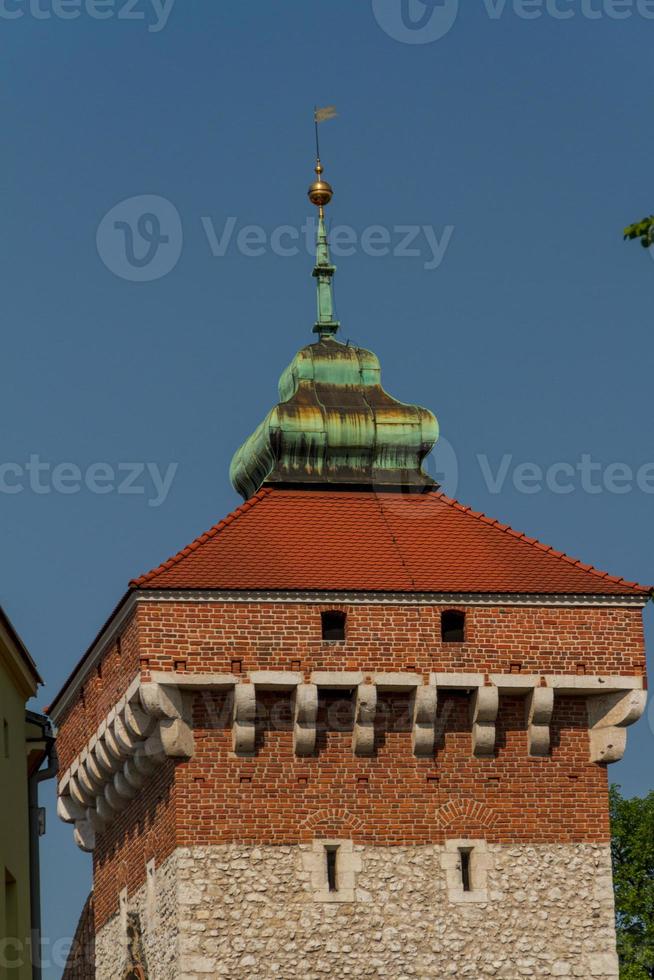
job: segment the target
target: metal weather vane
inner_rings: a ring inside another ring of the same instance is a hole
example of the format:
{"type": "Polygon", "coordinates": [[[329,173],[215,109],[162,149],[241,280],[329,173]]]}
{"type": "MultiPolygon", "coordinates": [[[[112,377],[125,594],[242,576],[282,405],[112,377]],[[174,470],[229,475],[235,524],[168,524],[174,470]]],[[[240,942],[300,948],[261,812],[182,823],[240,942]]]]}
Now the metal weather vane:
{"type": "Polygon", "coordinates": [[[338,114],[334,105],[323,107],[314,107],[314,114],[315,134],[316,142],[316,152],[317,160],[320,161],[319,136],[319,124],[326,121],[336,118],[338,114]]]}

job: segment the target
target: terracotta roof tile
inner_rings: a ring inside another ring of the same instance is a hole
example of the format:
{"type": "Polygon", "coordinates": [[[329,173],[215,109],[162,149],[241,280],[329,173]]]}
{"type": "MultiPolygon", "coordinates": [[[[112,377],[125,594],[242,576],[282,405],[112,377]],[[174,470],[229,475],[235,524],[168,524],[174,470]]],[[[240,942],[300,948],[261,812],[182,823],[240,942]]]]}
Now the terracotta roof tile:
{"type": "Polygon", "coordinates": [[[131,583],[132,587],[154,589],[180,589],[438,592],[648,595],[651,589],[599,571],[439,493],[407,494],[343,491],[315,491],[265,488],[169,560],[131,583]]]}

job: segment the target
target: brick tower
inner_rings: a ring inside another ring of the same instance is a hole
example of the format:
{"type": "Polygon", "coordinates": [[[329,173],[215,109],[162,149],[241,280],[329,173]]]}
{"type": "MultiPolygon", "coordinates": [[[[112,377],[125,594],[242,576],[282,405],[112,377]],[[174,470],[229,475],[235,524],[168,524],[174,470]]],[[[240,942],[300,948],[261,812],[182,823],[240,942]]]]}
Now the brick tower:
{"type": "Polygon", "coordinates": [[[617,977],[606,767],[623,756],[627,728],[645,708],[645,663],[641,614],[651,590],[598,571],[443,496],[421,468],[439,432],[430,411],[398,402],[383,391],[376,355],[338,341],[332,305],[332,274],[323,210],[333,195],[319,165],[309,196],[318,208],[316,341],[299,352],[280,380],[280,402],[234,456],[231,478],[246,502],[160,567],[135,580],[49,709],[59,728],[59,815],[73,826],[76,843],[94,856],[94,890],[79,932],[87,938],[67,966],[67,977],[128,978],[430,978],[617,977]]]}

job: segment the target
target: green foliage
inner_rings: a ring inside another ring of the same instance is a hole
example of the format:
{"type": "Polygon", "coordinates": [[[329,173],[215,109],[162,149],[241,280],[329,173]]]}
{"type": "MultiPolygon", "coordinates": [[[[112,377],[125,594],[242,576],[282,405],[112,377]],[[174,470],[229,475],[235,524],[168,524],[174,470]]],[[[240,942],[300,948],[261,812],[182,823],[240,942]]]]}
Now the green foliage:
{"type": "Polygon", "coordinates": [[[610,798],[612,826],[612,851],[621,980],[649,980],[654,977],[654,791],[644,798],[624,799],[618,786],[612,786],[610,798]]]}
{"type": "Polygon", "coordinates": [[[645,249],[654,244],[654,214],[638,222],[631,225],[624,229],[624,239],[640,239],[641,244],[645,249]]]}

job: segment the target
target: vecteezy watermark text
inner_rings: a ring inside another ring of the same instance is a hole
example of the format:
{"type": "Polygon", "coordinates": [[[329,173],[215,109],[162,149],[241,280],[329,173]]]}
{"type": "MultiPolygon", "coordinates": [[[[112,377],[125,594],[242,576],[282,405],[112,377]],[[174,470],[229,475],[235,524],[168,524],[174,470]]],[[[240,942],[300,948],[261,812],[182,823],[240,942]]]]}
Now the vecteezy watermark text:
{"type": "Polygon", "coordinates": [[[176,0],[0,0],[0,20],[17,20],[27,17],[41,21],[55,20],[72,21],[84,16],[99,21],[114,19],[121,21],[133,21],[145,23],[150,33],[158,33],[166,27],[176,0]]]}
{"type": "Polygon", "coordinates": [[[509,480],[515,490],[520,493],[530,495],[546,492],[558,495],[568,495],[579,491],[591,495],[597,495],[605,493],[623,495],[637,490],[646,494],[654,494],[654,462],[646,462],[637,467],[618,461],[605,464],[593,459],[592,454],[582,454],[576,462],[558,461],[546,466],[528,461],[516,463],[512,454],[504,454],[499,461],[492,463],[485,454],[477,454],[477,459],[486,488],[491,494],[500,494],[509,480]]]}
{"type": "MultiPolygon", "coordinates": [[[[568,21],[578,18],[590,21],[607,20],[622,21],[636,16],[646,20],[654,20],[654,0],[481,0],[481,6],[490,20],[498,21],[509,14],[527,22],[545,18],[560,21],[568,21]]],[[[439,40],[447,35],[455,25],[459,12],[459,0],[372,0],[372,8],[376,21],[389,37],[406,44],[428,44],[439,40]]]]}
{"type": "Polygon", "coordinates": [[[561,496],[576,494],[601,495],[626,495],[634,492],[654,496],[654,460],[646,460],[633,465],[624,461],[599,461],[590,453],[581,453],[576,459],[560,460],[544,463],[521,459],[510,453],[493,456],[483,453],[468,457],[462,455],[448,439],[441,434],[432,453],[423,461],[423,468],[447,496],[456,497],[460,478],[463,472],[470,476],[471,468],[476,471],[475,481],[481,484],[490,495],[496,496],[509,491],[525,495],[551,494],[561,496]]]}
{"type": "MultiPolygon", "coordinates": [[[[432,225],[409,225],[399,224],[388,227],[381,225],[370,225],[360,232],[351,225],[340,224],[331,227],[328,235],[331,254],[336,258],[352,256],[358,251],[370,257],[422,258],[425,270],[439,269],[454,234],[454,225],[445,226],[440,234],[432,225]]],[[[279,226],[269,232],[260,225],[238,225],[238,219],[230,215],[219,229],[211,217],[204,216],[201,220],[213,257],[224,257],[231,246],[246,257],[259,257],[269,252],[282,257],[295,257],[303,250],[309,255],[315,254],[317,223],[313,217],[299,227],[288,224],[279,226]]]]}
{"type": "MultiPolygon", "coordinates": [[[[182,254],[184,235],[181,216],[175,206],[165,198],[154,195],[140,195],[118,202],[101,220],[96,233],[96,244],[99,256],[107,268],[119,277],[132,282],[148,282],[161,279],[174,269],[182,254]]],[[[359,252],[373,258],[389,256],[400,259],[408,258],[421,261],[424,269],[430,271],[440,268],[452,241],[455,226],[446,224],[441,230],[427,224],[372,225],[360,230],[348,225],[332,225],[328,234],[331,253],[334,258],[347,257],[359,252]]],[[[199,226],[212,256],[222,259],[231,249],[246,257],[256,258],[268,253],[284,258],[297,256],[303,251],[310,256],[315,254],[317,227],[316,219],[312,217],[299,226],[285,224],[268,230],[260,225],[240,224],[237,217],[231,216],[218,220],[206,215],[199,218],[199,226]]]]}
{"type": "MultiPolygon", "coordinates": [[[[73,949],[86,965],[88,952],[80,942],[72,937],[63,937],[53,940],[48,937],[41,936],[38,944],[12,936],[3,936],[0,940],[0,969],[13,972],[28,964],[48,969],[54,966],[63,970],[73,949]]],[[[89,962],[88,966],[90,971],[92,966],[89,962]]]]}
{"type": "Polygon", "coordinates": [[[0,495],[14,495],[26,492],[42,495],[58,494],[73,495],[85,490],[95,495],[135,495],[145,497],[148,507],[159,507],[166,501],[178,469],[178,463],[169,463],[164,468],[153,462],[122,462],[115,464],[104,462],[94,462],[84,468],[72,462],[53,463],[42,460],[38,454],[32,454],[26,462],[0,462],[0,495]]]}

